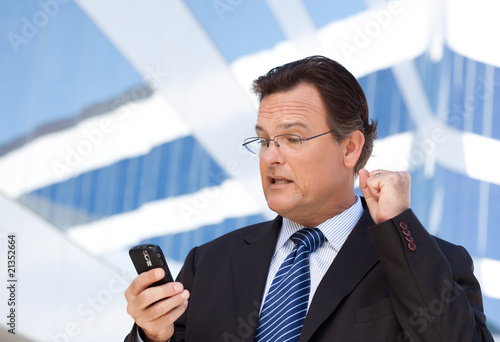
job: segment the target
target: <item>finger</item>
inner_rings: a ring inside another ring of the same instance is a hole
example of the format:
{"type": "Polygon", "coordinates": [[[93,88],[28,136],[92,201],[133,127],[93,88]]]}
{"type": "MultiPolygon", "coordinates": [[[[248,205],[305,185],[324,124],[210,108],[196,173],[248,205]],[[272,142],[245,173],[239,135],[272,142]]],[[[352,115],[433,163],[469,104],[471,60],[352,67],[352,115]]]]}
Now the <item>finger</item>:
{"type": "Polygon", "coordinates": [[[182,283],[169,283],[159,286],[148,288],[128,301],[127,308],[128,314],[133,317],[136,322],[146,322],[156,318],[167,311],[171,309],[189,297],[189,292],[183,289],[182,283]],[[155,304],[169,298],[173,298],[175,299],[156,307],[155,309],[150,310],[155,304]],[[161,310],[164,305],[170,305],[158,312],[155,310],[161,310]],[[182,298],[174,298],[179,296],[182,298]],[[187,296],[185,293],[182,292],[187,292],[187,296]]]}
{"type": "Polygon", "coordinates": [[[160,317],[166,320],[165,324],[170,324],[175,322],[186,310],[189,304],[188,300],[184,300],[184,301],[164,315],[160,317]]]}
{"type": "Polygon", "coordinates": [[[378,200],[380,192],[380,179],[377,178],[380,177],[380,170],[376,170],[369,173],[366,169],[362,169],[365,171],[359,170],[360,182],[360,189],[363,195],[367,201],[371,199],[378,200]]]}
{"type": "Polygon", "coordinates": [[[170,311],[169,316],[170,314],[169,321],[170,319],[173,323],[174,322],[185,312],[187,308],[189,303],[186,299],[183,303],[172,310],[170,311]]]}
{"type": "Polygon", "coordinates": [[[165,274],[162,268],[156,268],[140,274],[132,281],[132,282],[125,292],[125,296],[128,301],[142,292],[152,284],[157,281],[163,278],[165,274]]]}
{"type": "Polygon", "coordinates": [[[131,303],[141,309],[147,308],[153,304],[166,298],[172,297],[177,295],[181,293],[184,289],[182,283],[175,282],[171,282],[160,286],[149,287],[136,296],[131,303]]]}
{"type": "Polygon", "coordinates": [[[358,173],[359,177],[359,186],[360,190],[365,198],[366,199],[367,199],[371,196],[368,189],[367,180],[369,176],[369,172],[365,169],[361,169],[358,173]]]}
{"type": "Polygon", "coordinates": [[[381,186],[381,181],[378,176],[376,176],[368,178],[367,183],[367,190],[372,198],[378,200],[380,196],[381,186]]]}
{"type": "MultiPolygon", "coordinates": [[[[140,321],[147,322],[153,321],[172,312],[177,313],[179,312],[178,307],[183,307],[183,303],[187,302],[190,295],[189,291],[184,290],[180,293],[175,295],[156,302],[150,306],[146,309],[144,311],[140,318],[140,321]]],[[[172,315],[173,319],[167,323],[172,323],[179,317],[175,315],[172,315]]],[[[181,313],[184,311],[183,309],[181,313]]]]}

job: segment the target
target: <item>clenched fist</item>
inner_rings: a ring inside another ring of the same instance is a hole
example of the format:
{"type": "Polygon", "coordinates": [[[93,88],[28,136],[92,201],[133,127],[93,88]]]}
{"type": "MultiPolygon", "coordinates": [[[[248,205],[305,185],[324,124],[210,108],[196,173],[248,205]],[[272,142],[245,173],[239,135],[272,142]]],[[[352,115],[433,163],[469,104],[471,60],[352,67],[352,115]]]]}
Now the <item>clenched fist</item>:
{"type": "Polygon", "coordinates": [[[359,170],[359,187],[367,203],[372,218],[376,224],[383,222],[396,216],[410,208],[411,192],[411,177],[409,173],[403,171],[395,172],[384,170],[377,170],[369,172],[365,169],[359,170]]]}

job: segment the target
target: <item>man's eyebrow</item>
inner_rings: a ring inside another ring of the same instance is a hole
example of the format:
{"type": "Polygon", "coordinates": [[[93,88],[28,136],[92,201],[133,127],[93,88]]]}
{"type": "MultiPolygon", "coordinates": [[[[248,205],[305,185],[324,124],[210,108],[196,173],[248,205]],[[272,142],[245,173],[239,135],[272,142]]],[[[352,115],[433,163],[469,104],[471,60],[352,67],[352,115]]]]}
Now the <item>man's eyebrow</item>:
{"type": "MultiPolygon", "coordinates": [[[[284,122],[279,124],[277,128],[283,130],[298,126],[303,128],[305,129],[309,128],[303,123],[298,121],[296,122],[284,122]]],[[[261,126],[257,125],[256,124],[255,129],[258,132],[265,132],[265,131],[261,126]]]]}
{"type": "Polygon", "coordinates": [[[287,129],[298,126],[307,129],[308,127],[303,122],[297,121],[295,122],[284,122],[279,124],[278,127],[280,129],[287,129]]]}

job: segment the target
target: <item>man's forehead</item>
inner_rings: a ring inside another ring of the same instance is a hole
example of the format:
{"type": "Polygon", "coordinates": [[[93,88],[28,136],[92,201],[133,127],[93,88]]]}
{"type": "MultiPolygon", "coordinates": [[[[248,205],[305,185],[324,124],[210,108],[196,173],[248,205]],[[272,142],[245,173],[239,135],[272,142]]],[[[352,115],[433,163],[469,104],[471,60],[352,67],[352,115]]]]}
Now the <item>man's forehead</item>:
{"type": "MultiPolygon", "coordinates": [[[[284,130],[292,128],[303,128],[307,129],[308,127],[304,122],[300,121],[280,120],[275,127],[276,129],[280,130],[284,130]]],[[[256,131],[265,131],[264,127],[262,127],[258,122],[255,127],[256,131]]]]}

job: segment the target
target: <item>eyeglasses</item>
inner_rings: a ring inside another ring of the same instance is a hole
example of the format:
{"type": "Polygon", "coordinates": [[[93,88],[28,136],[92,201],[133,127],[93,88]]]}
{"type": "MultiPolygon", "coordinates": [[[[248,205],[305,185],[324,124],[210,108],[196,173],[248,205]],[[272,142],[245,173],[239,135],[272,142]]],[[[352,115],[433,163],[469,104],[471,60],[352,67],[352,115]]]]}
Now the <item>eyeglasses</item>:
{"type": "Polygon", "coordinates": [[[283,134],[275,136],[273,139],[268,139],[261,137],[252,137],[245,139],[243,145],[246,149],[249,154],[253,156],[259,156],[262,152],[267,150],[271,141],[275,142],[275,146],[279,149],[281,153],[286,154],[300,152],[302,149],[302,143],[304,142],[333,132],[335,130],[332,130],[312,137],[306,138],[302,138],[301,136],[294,134],[283,134]]]}

